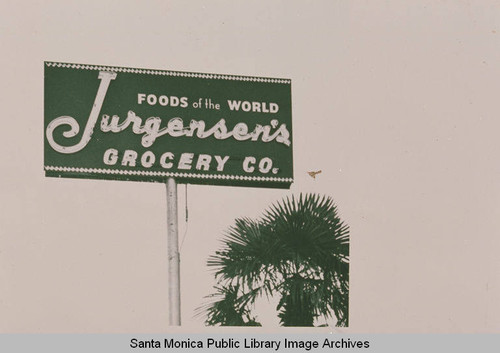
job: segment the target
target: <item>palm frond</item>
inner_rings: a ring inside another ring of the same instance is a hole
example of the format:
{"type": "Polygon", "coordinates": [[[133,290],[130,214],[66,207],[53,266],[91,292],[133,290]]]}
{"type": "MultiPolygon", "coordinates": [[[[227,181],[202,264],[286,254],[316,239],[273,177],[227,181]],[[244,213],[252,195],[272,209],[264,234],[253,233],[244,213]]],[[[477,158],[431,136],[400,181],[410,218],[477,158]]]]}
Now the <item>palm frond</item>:
{"type": "Polygon", "coordinates": [[[250,296],[241,292],[238,286],[215,286],[216,293],[207,296],[211,301],[200,307],[197,310],[196,316],[207,316],[205,321],[207,325],[234,326],[262,326],[256,320],[256,318],[250,315],[249,303],[251,300],[250,296]]]}
{"type": "Polygon", "coordinates": [[[272,204],[259,220],[240,218],[229,228],[222,241],[222,248],[208,259],[208,265],[214,269],[216,277],[222,286],[212,298],[219,298],[203,309],[208,313],[207,323],[250,322],[249,311],[258,296],[271,296],[278,292],[282,296],[277,308],[282,325],[311,325],[315,318],[320,317],[328,318],[334,315],[339,326],[348,324],[349,263],[349,227],[341,221],[335,204],[330,197],[313,194],[301,194],[297,197],[292,196],[272,204]],[[225,315],[218,311],[228,310],[225,315]],[[227,315],[235,316],[231,321],[227,315]]]}

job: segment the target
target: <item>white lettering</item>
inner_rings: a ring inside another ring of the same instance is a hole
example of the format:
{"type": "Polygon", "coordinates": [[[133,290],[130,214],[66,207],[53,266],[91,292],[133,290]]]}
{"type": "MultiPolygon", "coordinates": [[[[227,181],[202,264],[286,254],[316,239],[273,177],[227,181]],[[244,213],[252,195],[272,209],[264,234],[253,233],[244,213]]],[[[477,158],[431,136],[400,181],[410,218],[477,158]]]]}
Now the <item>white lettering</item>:
{"type": "Polygon", "coordinates": [[[241,105],[242,110],[246,112],[250,111],[252,107],[251,108],[251,103],[247,101],[244,101],[241,105]]]}
{"type": "Polygon", "coordinates": [[[118,151],[115,149],[111,148],[107,150],[106,150],[103,157],[103,162],[107,165],[114,165],[117,163],[118,157],[118,151]]]}
{"type": "Polygon", "coordinates": [[[176,117],[169,120],[165,127],[161,127],[162,119],[158,117],[149,117],[142,124],[142,118],[136,115],[133,111],[129,111],[125,120],[119,124],[119,117],[115,115],[110,119],[108,115],[103,115],[101,122],[101,131],[117,133],[123,131],[132,124],[132,133],[139,134],[144,134],[141,141],[142,145],[147,148],[152,146],[158,137],[165,135],[169,135],[173,137],[179,137],[184,136],[191,137],[195,136],[201,139],[212,137],[219,140],[224,140],[232,137],[238,141],[243,141],[247,140],[268,142],[275,141],[290,146],[290,134],[285,123],[278,127],[279,123],[276,119],[271,120],[271,125],[264,125],[256,124],[255,129],[250,133],[247,124],[242,122],[236,124],[232,130],[228,130],[225,120],[221,119],[210,128],[206,130],[206,123],[202,120],[191,120],[189,127],[184,127],[184,123],[182,118],[176,117]],[[272,128],[276,130],[271,134],[272,128]]]}
{"type": "Polygon", "coordinates": [[[227,102],[229,106],[230,110],[234,110],[238,111],[240,109],[241,101],[235,101],[227,100],[227,102]]]}
{"type": "Polygon", "coordinates": [[[247,158],[246,156],[243,162],[243,170],[248,173],[252,173],[255,169],[255,167],[250,165],[251,164],[255,165],[256,161],[255,157],[248,156],[247,158]]]}
{"type": "Polygon", "coordinates": [[[179,98],[175,96],[171,96],[173,97],[170,97],[171,103],[170,101],[170,106],[175,107],[177,107],[179,104],[179,98]]]}
{"type": "Polygon", "coordinates": [[[168,122],[166,131],[170,136],[175,137],[183,136],[185,134],[183,130],[183,120],[180,118],[173,118],[168,122]]]}
{"type": "Polygon", "coordinates": [[[235,140],[242,141],[252,138],[252,134],[248,134],[248,126],[244,123],[237,123],[233,129],[232,133],[235,140]]]}
{"type": "Polygon", "coordinates": [[[228,106],[230,110],[239,111],[240,109],[246,112],[253,111],[251,112],[273,113],[277,113],[279,110],[279,105],[276,103],[272,103],[252,101],[253,102],[245,101],[227,100],[228,106]],[[269,108],[268,106],[269,103],[269,108]]]}
{"type": "Polygon", "coordinates": [[[169,152],[165,152],[160,158],[160,164],[163,168],[168,169],[172,168],[173,164],[174,163],[168,162],[167,164],[166,159],[173,160],[174,156],[173,153],[169,152]]]}
{"type": "Polygon", "coordinates": [[[169,98],[167,96],[163,95],[162,94],[159,98],[159,101],[160,105],[165,106],[167,106],[169,101],[169,98]]]}
{"type": "Polygon", "coordinates": [[[146,151],[141,157],[141,163],[145,168],[149,168],[153,166],[154,163],[156,158],[153,152],[149,151],[146,151]]]}
{"type": "Polygon", "coordinates": [[[69,126],[71,128],[63,132],[63,137],[70,138],[76,136],[78,133],[80,128],[77,121],[73,117],[67,116],[60,116],[49,123],[46,130],[46,136],[50,145],[55,151],[66,154],[69,154],[77,152],[81,150],[89,143],[103,103],[106,94],[110,83],[118,75],[114,72],[100,71],[97,78],[101,80],[99,86],[91,112],[88,119],[82,136],[80,142],[72,146],[62,146],[55,142],[53,135],[55,129],[60,126],[65,125],[69,126]]]}
{"type": "MultiPolygon", "coordinates": [[[[134,167],[152,168],[155,167],[165,169],[170,169],[175,168],[179,170],[190,170],[195,169],[199,171],[212,171],[223,172],[227,163],[231,159],[229,155],[222,156],[218,155],[200,154],[195,156],[195,153],[181,153],[179,158],[171,152],[163,152],[158,158],[154,151],[148,150],[141,152],[139,159],[139,154],[136,150],[128,149],[122,153],[114,148],[108,148],[103,155],[103,160],[105,164],[111,166],[119,164],[123,166],[134,167]]],[[[247,173],[254,173],[258,167],[260,173],[268,174],[271,169],[275,175],[278,169],[277,167],[275,172],[272,168],[273,162],[271,158],[265,157],[259,160],[252,156],[246,156],[243,161],[243,170],[247,173]]]]}
{"type": "Polygon", "coordinates": [[[224,166],[227,161],[228,161],[229,157],[230,156],[226,156],[223,158],[220,156],[216,155],[214,156],[217,163],[217,171],[222,171],[224,170],[224,166]]]}
{"type": "Polygon", "coordinates": [[[176,107],[180,105],[180,107],[185,108],[188,106],[188,97],[182,97],[162,95],[158,96],[154,94],[150,94],[138,93],[138,104],[142,104],[145,100],[150,105],[160,104],[161,106],[165,106],[169,105],[173,107],[176,107]]]}
{"type": "Polygon", "coordinates": [[[125,150],[121,164],[123,165],[121,166],[130,166],[134,167],[136,166],[137,152],[133,150],[125,150]]]}
{"type": "Polygon", "coordinates": [[[183,153],[180,158],[178,166],[178,169],[187,170],[191,169],[191,165],[194,155],[193,153],[183,153]]]}
{"type": "Polygon", "coordinates": [[[269,172],[271,170],[272,166],[272,161],[270,158],[266,157],[259,162],[259,170],[260,172],[265,174],[269,172]]]}
{"type": "Polygon", "coordinates": [[[210,167],[211,156],[209,155],[204,154],[200,154],[196,165],[196,169],[199,170],[204,169],[202,170],[208,171],[210,167]]]}
{"type": "Polygon", "coordinates": [[[147,100],[148,104],[153,105],[155,105],[157,102],[157,98],[154,94],[150,94],[147,96],[147,100]]]}

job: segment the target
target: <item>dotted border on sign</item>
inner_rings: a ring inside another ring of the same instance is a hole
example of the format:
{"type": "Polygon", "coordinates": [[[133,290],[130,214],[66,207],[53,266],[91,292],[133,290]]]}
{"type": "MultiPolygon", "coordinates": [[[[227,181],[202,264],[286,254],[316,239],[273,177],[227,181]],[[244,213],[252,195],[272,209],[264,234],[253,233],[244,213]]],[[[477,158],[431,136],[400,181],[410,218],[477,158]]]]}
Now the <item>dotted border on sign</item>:
{"type": "Polygon", "coordinates": [[[89,173],[112,175],[133,175],[159,177],[175,177],[186,178],[209,179],[231,180],[254,181],[279,182],[289,183],[293,183],[293,178],[267,177],[253,176],[224,175],[208,174],[185,173],[173,172],[140,171],[136,171],[113,169],[91,168],[66,167],[50,166],[45,166],[45,171],[66,172],[89,173]]]}
{"type": "Polygon", "coordinates": [[[194,73],[174,71],[141,69],[119,67],[92,65],[51,62],[44,62],[49,67],[56,67],[73,69],[92,70],[96,70],[118,72],[155,75],[167,76],[184,77],[208,79],[230,80],[237,81],[262,82],[267,83],[291,84],[291,80],[289,79],[267,78],[246,76],[240,76],[220,74],[216,74],[194,73]]]}

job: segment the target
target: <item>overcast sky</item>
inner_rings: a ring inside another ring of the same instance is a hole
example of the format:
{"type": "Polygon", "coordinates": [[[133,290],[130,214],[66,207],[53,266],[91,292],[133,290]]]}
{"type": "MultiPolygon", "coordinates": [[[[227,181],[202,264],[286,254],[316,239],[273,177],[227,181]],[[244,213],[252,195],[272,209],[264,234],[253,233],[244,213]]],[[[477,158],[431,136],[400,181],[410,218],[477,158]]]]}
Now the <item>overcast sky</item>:
{"type": "MultiPolygon", "coordinates": [[[[314,192],[332,196],[351,231],[350,327],[345,332],[498,332],[500,328],[500,206],[499,164],[500,93],[500,5],[494,1],[285,1],[51,1],[23,3],[3,0],[0,5],[1,89],[2,115],[0,133],[0,332],[169,332],[167,321],[166,193],[165,184],[45,178],[43,168],[43,60],[158,69],[288,78],[292,79],[293,135],[295,181],[290,191],[236,187],[188,186],[189,223],[181,255],[182,306],[183,330],[203,331],[203,320],[192,317],[214,283],[205,261],[219,246],[218,241],[237,216],[257,217],[273,202],[293,193],[314,192]],[[306,172],[323,170],[314,180],[306,172]]],[[[261,303],[255,312],[268,329],[278,326],[274,308],[261,303]]],[[[184,235],[185,188],[179,185],[180,235],[184,235]]]]}

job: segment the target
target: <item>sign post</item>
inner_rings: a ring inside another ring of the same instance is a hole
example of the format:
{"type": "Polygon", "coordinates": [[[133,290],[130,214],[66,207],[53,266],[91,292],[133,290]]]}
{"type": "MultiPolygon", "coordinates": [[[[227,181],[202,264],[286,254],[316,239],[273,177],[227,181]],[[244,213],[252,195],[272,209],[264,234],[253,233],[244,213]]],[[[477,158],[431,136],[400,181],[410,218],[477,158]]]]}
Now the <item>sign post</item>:
{"type": "Polygon", "coordinates": [[[178,326],[181,324],[180,311],[180,258],[178,240],[178,228],[177,195],[177,184],[174,178],[168,178],[166,183],[167,195],[167,222],[168,226],[167,235],[168,273],[169,281],[168,285],[169,305],[169,325],[174,325],[178,326]]]}
{"type": "Polygon", "coordinates": [[[276,188],[288,189],[293,181],[291,98],[291,81],[287,79],[196,73],[51,62],[45,62],[44,93],[44,166],[46,177],[57,177],[155,182],[166,183],[167,197],[169,304],[169,325],[180,325],[180,265],[177,210],[177,183],[276,188]]]}

